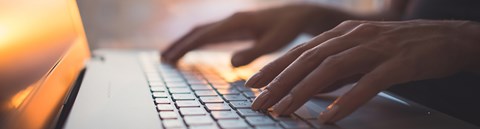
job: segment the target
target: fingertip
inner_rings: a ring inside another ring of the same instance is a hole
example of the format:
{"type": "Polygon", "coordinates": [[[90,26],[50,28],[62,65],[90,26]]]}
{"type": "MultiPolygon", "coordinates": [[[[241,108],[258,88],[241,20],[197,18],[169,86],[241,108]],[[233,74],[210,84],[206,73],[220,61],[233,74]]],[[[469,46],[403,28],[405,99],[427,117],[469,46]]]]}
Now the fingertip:
{"type": "Polygon", "coordinates": [[[245,65],[245,64],[242,58],[238,56],[233,56],[231,60],[231,63],[233,67],[239,67],[245,65]]]}
{"type": "Polygon", "coordinates": [[[253,75],[246,81],[245,86],[248,87],[258,88],[257,83],[262,77],[262,72],[257,72],[257,73],[253,75]]]}
{"type": "Polygon", "coordinates": [[[232,57],[231,62],[232,66],[237,67],[243,66],[246,65],[251,62],[251,61],[245,58],[245,55],[236,54],[232,57]]]}
{"type": "Polygon", "coordinates": [[[339,111],[339,106],[335,104],[331,104],[333,105],[328,106],[326,110],[320,113],[319,118],[320,119],[318,119],[320,123],[325,124],[330,124],[335,123],[334,119],[333,119],[335,116],[339,111]]]}
{"type": "Polygon", "coordinates": [[[286,96],[280,100],[277,104],[273,106],[273,111],[281,115],[286,115],[291,114],[288,111],[289,107],[290,109],[293,102],[292,97],[291,95],[288,95],[286,96]]]}
{"type": "Polygon", "coordinates": [[[255,110],[263,109],[264,108],[260,108],[264,106],[270,95],[270,92],[268,90],[264,90],[263,93],[262,91],[258,97],[256,97],[251,106],[252,109],[255,110]]]}

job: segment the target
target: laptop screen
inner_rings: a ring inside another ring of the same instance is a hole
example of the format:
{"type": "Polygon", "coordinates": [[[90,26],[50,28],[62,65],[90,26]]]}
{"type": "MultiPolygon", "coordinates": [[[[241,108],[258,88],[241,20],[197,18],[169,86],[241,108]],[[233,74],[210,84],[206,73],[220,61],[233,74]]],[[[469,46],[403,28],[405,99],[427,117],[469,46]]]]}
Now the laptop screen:
{"type": "Polygon", "coordinates": [[[43,128],[49,126],[48,124],[55,116],[63,103],[64,99],[79,73],[84,68],[84,62],[89,58],[89,52],[79,13],[76,4],[75,0],[13,0],[8,1],[0,1],[0,106],[0,128],[43,128]]]}

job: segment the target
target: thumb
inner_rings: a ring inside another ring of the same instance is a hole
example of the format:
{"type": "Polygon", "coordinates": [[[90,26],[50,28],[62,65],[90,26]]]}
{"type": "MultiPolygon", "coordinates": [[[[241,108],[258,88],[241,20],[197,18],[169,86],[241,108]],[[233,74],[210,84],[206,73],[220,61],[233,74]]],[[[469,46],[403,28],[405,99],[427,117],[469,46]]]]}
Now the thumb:
{"type": "Polygon", "coordinates": [[[239,51],[234,54],[233,55],[231,60],[231,64],[235,67],[243,66],[248,64],[255,60],[257,58],[263,55],[268,53],[267,51],[263,50],[257,46],[253,46],[253,47],[242,50],[239,51]]]}
{"type": "Polygon", "coordinates": [[[340,97],[327,107],[327,110],[326,110],[320,114],[319,119],[321,123],[333,123],[340,120],[353,112],[374,97],[380,92],[385,89],[386,89],[392,85],[406,82],[410,81],[410,78],[414,72],[414,69],[410,68],[404,68],[404,65],[397,65],[402,63],[395,60],[393,61],[389,61],[380,65],[372,71],[363,76],[352,89],[340,97]]]}

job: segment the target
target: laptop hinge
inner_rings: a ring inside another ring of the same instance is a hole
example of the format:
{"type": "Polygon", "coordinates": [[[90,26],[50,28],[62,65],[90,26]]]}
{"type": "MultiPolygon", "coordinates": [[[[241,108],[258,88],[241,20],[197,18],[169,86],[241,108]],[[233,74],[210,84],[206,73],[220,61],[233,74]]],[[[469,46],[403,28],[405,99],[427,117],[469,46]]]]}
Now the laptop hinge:
{"type": "Polygon", "coordinates": [[[65,123],[68,116],[76,99],[77,95],[83,80],[86,69],[85,67],[79,74],[72,88],[71,87],[65,98],[64,104],[60,106],[59,112],[55,118],[51,126],[51,128],[57,129],[61,129],[65,123]]]}

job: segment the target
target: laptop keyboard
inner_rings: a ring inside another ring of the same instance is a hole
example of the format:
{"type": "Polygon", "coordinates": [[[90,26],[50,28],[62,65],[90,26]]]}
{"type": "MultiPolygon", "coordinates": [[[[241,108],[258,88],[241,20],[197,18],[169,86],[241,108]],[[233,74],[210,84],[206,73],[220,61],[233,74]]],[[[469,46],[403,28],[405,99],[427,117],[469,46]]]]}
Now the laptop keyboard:
{"type": "MultiPolygon", "coordinates": [[[[168,129],[171,128],[211,129],[222,128],[246,128],[269,129],[294,128],[294,129],[305,128],[314,128],[319,126],[315,119],[302,118],[302,112],[298,112],[290,116],[280,117],[269,111],[262,112],[251,110],[250,106],[254,99],[263,90],[256,88],[247,88],[243,86],[244,79],[235,80],[222,78],[217,71],[211,70],[207,66],[181,65],[176,67],[166,64],[160,63],[159,58],[157,53],[142,53],[140,58],[152,95],[153,104],[155,104],[163,127],[168,129]]],[[[235,76],[235,73],[230,74],[235,76]]]]}

